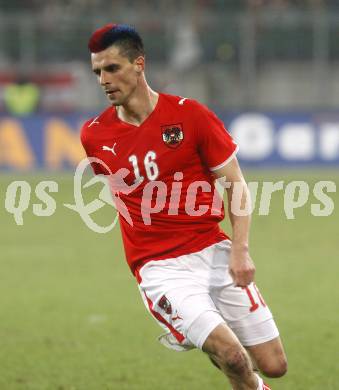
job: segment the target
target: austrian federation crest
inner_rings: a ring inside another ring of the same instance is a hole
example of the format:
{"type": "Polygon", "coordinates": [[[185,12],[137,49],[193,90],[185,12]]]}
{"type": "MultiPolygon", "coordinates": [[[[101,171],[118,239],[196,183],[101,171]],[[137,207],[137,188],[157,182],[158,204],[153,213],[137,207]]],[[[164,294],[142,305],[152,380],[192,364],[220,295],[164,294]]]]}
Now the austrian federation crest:
{"type": "Polygon", "coordinates": [[[180,145],[184,138],[183,127],[182,129],[182,124],[178,123],[180,124],[173,124],[169,125],[161,126],[162,134],[162,138],[165,144],[170,148],[176,148],[180,145]]]}
{"type": "Polygon", "coordinates": [[[165,311],[165,313],[169,315],[172,314],[172,308],[171,304],[165,295],[163,295],[160,299],[158,303],[158,306],[165,311]]]}

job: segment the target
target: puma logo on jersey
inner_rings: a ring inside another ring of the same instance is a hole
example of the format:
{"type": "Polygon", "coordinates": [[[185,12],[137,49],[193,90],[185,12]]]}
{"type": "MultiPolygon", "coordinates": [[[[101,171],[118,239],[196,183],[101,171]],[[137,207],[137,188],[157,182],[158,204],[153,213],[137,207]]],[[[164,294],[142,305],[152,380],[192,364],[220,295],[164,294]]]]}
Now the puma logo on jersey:
{"type": "Polygon", "coordinates": [[[92,126],[94,124],[98,124],[100,123],[96,120],[100,117],[98,116],[94,118],[92,122],[88,125],[88,128],[92,126]]]}
{"type": "Polygon", "coordinates": [[[104,145],[103,147],[102,145],[102,150],[105,151],[111,151],[116,157],[116,153],[114,149],[116,145],[116,144],[115,142],[112,148],[109,148],[111,147],[104,145]]]}
{"type": "Polygon", "coordinates": [[[179,105],[183,105],[186,99],[187,101],[187,98],[182,98],[178,103],[179,105]]]}
{"type": "Polygon", "coordinates": [[[182,319],[178,314],[176,316],[172,318],[172,320],[173,322],[179,319],[183,320],[182,319]]]}

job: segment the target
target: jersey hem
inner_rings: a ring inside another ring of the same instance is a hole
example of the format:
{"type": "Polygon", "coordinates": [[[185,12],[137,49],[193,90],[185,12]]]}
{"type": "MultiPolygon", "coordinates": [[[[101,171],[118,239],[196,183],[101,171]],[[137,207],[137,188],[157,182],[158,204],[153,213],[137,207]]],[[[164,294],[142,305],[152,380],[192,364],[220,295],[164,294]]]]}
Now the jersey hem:
{"type": "Polygon", "coordinates": [[[188,249],[184,251],[174,251],[162,256],[155,258],[150,258],[142,260],[131,265],[131,270],[133,274],[136,278],[139,284],[141,282],[140,269],[146,264],[151,261],[156,261],[170,259],[177,258],[181,256],[192,254],[200,251],[208,247],[216,244],[222,241],[227,240],[231,240],[222,230],[219,236],[213,240],[209,240],[203,244],[191,250],[188,249]]]}

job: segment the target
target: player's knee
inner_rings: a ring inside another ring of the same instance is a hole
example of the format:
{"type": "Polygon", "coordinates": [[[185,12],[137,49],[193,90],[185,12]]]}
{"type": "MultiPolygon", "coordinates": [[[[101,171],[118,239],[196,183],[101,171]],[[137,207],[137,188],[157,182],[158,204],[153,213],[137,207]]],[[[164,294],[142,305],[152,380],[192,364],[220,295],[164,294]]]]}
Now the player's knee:
{"type": "Polygon", "coordinates": [[[246,354],[246,351],[239,346],[235,345],[227,348],[220,348],[217,354],[217,360],[219,365],[223,367],[224,370],[233,373],[234,375],[241,376],[247,373],[251,369],[249,364],[249,360],[246,354]]]}
{"type": "Polygon", "coordinates": [[[260,369],[263,374],[268,377],[272,378],[276,378],[284,376],[286,374],[288,365],[287,366],[287,361],[285,357],[281,357],[281,358],[274,360],[265,362],[260,369]]]}

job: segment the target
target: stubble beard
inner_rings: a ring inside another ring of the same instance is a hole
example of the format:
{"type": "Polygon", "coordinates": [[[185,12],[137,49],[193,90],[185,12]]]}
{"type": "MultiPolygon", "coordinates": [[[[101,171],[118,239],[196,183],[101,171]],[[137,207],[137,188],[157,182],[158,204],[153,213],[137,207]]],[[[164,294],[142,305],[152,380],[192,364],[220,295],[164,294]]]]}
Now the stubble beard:
{"type": "Polygon", "coordinates": [[[109,99],[110,102],[112,106],[118,107],[122,105],[123,105],[124,102],[119,99],[117,100],[114,99],[114,100],[109,99]]]}

